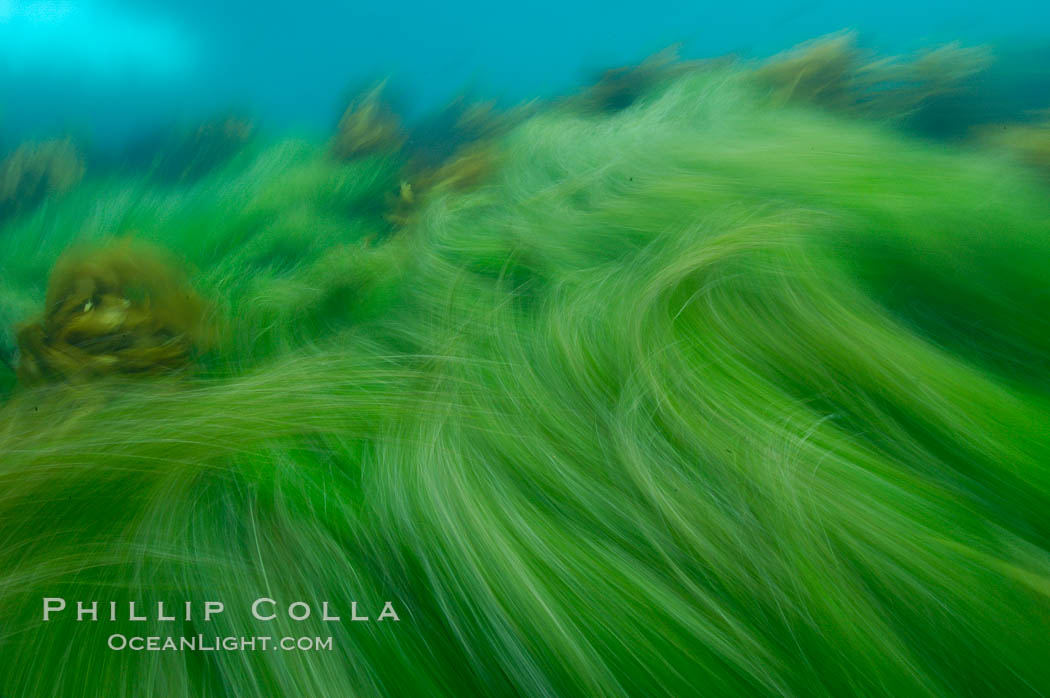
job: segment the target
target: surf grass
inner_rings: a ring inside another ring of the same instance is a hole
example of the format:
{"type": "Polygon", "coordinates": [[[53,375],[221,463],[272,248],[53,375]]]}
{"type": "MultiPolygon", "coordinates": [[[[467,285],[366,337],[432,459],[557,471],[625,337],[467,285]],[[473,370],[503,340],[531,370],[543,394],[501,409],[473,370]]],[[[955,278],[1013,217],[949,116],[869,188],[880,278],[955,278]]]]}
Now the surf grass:
{"type": "Polygon", "coordinates": [[[996,155],[932,144],[800,106],[774,105],[737,71],[720,69],[677,78],[612,116],[551,107],[500,139],[500,167],[484,187],[432,196],[412,225],[397,230],[384,219],[381,201],[398,184],[394,155],[334,163],[319,145],[286,142],[240,160],[194,185],[162,189],[145,182],[97,179],[0,230],[5,320],[24,319],[40,309],[48,270],[69,243],[133,231],[185,258],[199,292],[218,306],[227,337],[193,377],[13,389],[0,411],[0,692],[7,696],[693,695],[906,696],[1040,695],[1050,690],[1048,401],[1050,200],[1036,178],[996,155]],[[110,634],[333,636],[332,652],[114,652],[105,646],[110,634]],[[128,603],[222,600],[227,611],[210,622],[40,621],[44,596],[128,603]],[[330,603],[343,622],[253,621],[247,607],[257,597],[330,603]],[[373,620],[389,599],[401,622],[373,620]],[[349,622],[351,601],[374,622],[349,622]]]}

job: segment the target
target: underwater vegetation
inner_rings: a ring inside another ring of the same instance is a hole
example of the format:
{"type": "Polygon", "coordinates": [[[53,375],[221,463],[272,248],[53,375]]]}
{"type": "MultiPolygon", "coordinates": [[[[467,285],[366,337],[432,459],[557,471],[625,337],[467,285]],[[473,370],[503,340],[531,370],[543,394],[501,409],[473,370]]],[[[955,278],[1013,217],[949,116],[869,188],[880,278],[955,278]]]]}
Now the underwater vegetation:
{"type": "Polygon", "coordinates": [[[387,219],[399,226],[405,226],[414,222],[424,206],[426,197],[446,190],[466,192],[481,186],[497,169],[499,157],[498,146],[492,142],[480,142],[462,146],[456,150],[444,162],[429,168],[417,160],[410,160],[403,173],[403,177],[390,201],[387,219]]]}
{"type": "Polygon", "coordinates": [[[575,101],[582,109],[600,112],[615,112],[627,108],[644,95],[653,91],[661,81],[666,81],[682,74],[700,69],[704,63],[700,61],[681,61],[678,47],[673,46],[648,57],[637,65],[616,67],[605,70],[575,101]]]}
{"type": "Polygon", "coordinates": [[[1029,123],[1040,119],[1040,113],[1048,108],[1050,87],[1050,41],[1031,39],[995,44],[994,59],[989,66],[975,77],[971,88],[939,101],[939,110],[927,109],[927,116],[950,122],[960,129],[960,136],[969,135],[974,127],[1015,122],[1029,123]]]}
{"type": "Polygon", "coordinates": [[[246,116],[234,114],[224,114],[189,127],[173,128],[140,140],[127,150],[124,159],[149,173],[151,177],[167,182],[180,183],[194,182],[224,166],[233,158],[246,149],[255,137],[256,127],[254,120],[246,116]]]}
{"type": "Polygon", "coordinates": [[[1050,119],[1025,124],[1015,123],[983,127],[978,132],[978,139],[988,146],[1001,149],[1011,153],[1028,164],[1040,170],[1046,175],[1050,175],[1050,119]]]}
{"type": "Polygon", "coordinates": [[[24,143],[0,161],[0,220],[31,210],[49,196],[56,197],[65,194],[80,181],[84,173],[84,161],[70,140],[49,140],[48,141],[24,143]]]}
{"type": "Polygon", "coordinates": [[[1035,696],[1050,693],[1050,313],[1050,201],[1045,180],[998,150],[919,138],[885,117],[915,97],[883,97],[850,67],[832,82],[803,70],[718,62],[671,73],[638,90],[624,108],[582,109],[572,100],[536,105],[498,129],[479,128],[417,169],[434,173],[399,225],[388,220],[413,156],[410,131],[369,96],[351,114],[347,147],[285,139],[249,150],[193,188],[136,175],[87,178],[43,215],[8,219],[0,230],[0,309],[11,322],[27,323],[0,392],[0,692],[5,696],[823,696],[1035,696]],[[111,651],[112,635],[144,637],[332,637],[331,651],[111,651]],[[226,606],[215,618],[129,621],[126,606],[180,608],[215,600],[226,606]],[[310,618],[259,620],[248,611],[259,597],[314,605],[310,618]],[[70,599],[66,615],[42,621],[42,597],[70,599]],[[73,599],[99,602],[99,621],[75,621],[73,599]],[[326,600],[342,619],[327,622],[316,609],[326,600]],[[400,620],[377,618],[388,601],[400,620]],[[369,621],[350,621],[353,602],[369,621]]]}
{"type": "Polygon", "coordinates": [[[964,47],[956,43],[921,51],[911,56],[879,56],[858,47],[855,32],[842,32],[807,42],[770,59],[755,71],[754,76],[758,83],[769,88],[778,101],[802,101],[840,112],[862,115],[868,118],[903,120],[918,118],[922,110],[934,107],[937,101],[972,87],[970,81],[987,67],[991,60],[989,50],[979,47],[964,47]]]}
{"type": "Polygon", "coordinates": [[[499,139],[535,112],[535,105],[522,105],[509,109],[499,109],[493,101],[476,101],[459,96],[443,108],[411,124],[406,130],[403,138],[389,144],[392,149],[385,156],[394,156],[399,164],[399,180],[395,189],[388,194],[386,219],[396,226],[402,227],[411,224],[424,208],[427,197],[448,189],[464,192],[480,187],[495,171],[499,157],[499,139]]]}
{"type": "Polygon", "coordinates": [[[461,95],[442,108],[410,124],[404,146],[405,170],[409,177],[421,172],[434,170],[455,159],[463,152],[487,143],[491,144],[529,117],[539,108],[536,102],[507,109],[499,108],[494,101],[482,101],[461,95]]]}
{"type": "Polygon", "coordinates": [[[124,239],[101,249],[74,249],[64,255],[57,263],[49,279],[44,317],[22,327],[17,332],[19,354],[18,377],[25,386],[53,380],[125,374],[156,374],[179,370],[190,364],[192,351],[203,346],[205,336],[203,303],[179,272],[176,264],[145,243],[124,239]]]}
{"type": "Polygon", "coordinates": [[[384,98],[385,83],[382,82],[362,92],[351,99],[340,119],[330,143],[330,151],[335,158],[348,160],[367,155],[394,150],[400,147],[405,138],[400,119],[384,98]]]}

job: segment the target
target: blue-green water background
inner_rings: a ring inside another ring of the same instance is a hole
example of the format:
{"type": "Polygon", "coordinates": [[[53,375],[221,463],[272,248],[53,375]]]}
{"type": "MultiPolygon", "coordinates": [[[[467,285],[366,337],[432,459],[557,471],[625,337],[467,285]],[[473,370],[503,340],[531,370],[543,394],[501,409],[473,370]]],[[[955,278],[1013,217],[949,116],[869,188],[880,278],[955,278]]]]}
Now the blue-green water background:
{"type": "Polygon", "coordinates": [[[321,131],[330,127],[349,88],[378,76],[392,75],[410,113],[434,108],[461,91],[511,102],[572,91],[602,68],[630,63],[677,42],[686,58],[733,54],[749,57],[768,55],[803,40],[845,28],[858,29],[862,42],[889,53],[953,40],[990,44],[1016,66],[1032,63],[1015,93],[1041,92],[1050,82],[1041,72],[1050,35],[1050,3],[1029,0],[971,3],[943,0],[878,3],[808,0],[785,2],[616,2],[539,0],[532,3],[465,2],[265,2],[189,0],[144,3],[125,0],[0,0],[0,137],[9,144],[28,137],[68,131],[97,145],[124,142],[167,123],[190,122],[221,110],[250,111],[269,129],[321,131]]]}

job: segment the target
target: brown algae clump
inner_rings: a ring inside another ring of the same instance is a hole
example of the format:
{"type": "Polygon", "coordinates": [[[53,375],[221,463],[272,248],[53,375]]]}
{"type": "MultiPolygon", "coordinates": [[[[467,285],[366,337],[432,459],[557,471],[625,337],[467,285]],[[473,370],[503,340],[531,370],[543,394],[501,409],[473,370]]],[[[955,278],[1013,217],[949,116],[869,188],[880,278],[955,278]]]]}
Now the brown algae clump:
{"type": "Polygon", "coordinates": [[[986,68],[990,61],[989,53],[981,47],[964,47],[955,42],[908,56],[880,57],[858,48],[854,32],[842,32],[804,43],[770,59],[755,71],[754,76],[758,83],[770,89],[778,102],[802,101],[833,110],[878,118],[901,119],[910,117],[935,100],[965,88],[969,80],[986,68]]]}
{"type": "Polygon", "coordinates": [[[979,130],[977,136],[981,142],[991,147],[1007,151],[1027,164],[1040,170],[1050,177],[1050,117],[1040,122],[1031,124],[1005,124],[987,127],[979,130]]]}
{"type": "Polygon", "coordinates": [[[408,175],[389,199],[387,219],[396,225],[405,226],[417,220],[418,212],[427,196],[444,191],[463,193],[476,189],[487,181],[498,168],[500,157],[499,150],[493,142],[480,141],[462,146],[445,162],[436,167],[421,169],[408,175]]]}
{"type": "Polygon", "coordinates": [[[347,160],[380,152],[398,149],[405,142],[399,118],[383,97],[385,83],[381,83],[354,98],[346,108],[338,124],[330,145],[331,154],[338,159],[347,160]]]}
{"type": "Polygon", "coordinates": [[[755,77],[758,82],[772,89],[777,101],[800,100],[835,109],[846,109],[855,103],[853,79],[860,62],[859,52],[855,45],[855,36],[851,33],[841,33],[806,42],[774,57],[756,71],[755,77]]]}
{"type": "Polygon", "coordinates": [[[414,127],[407,140],[406,161],[401,171],[401,180],[398,188],[387,197],[387,219],[396,225],[405,226],[417,220],[419,210],[430,195],[441,191],[463,193],[477,189],[490,179],[498,168],[501,157],[499,139],[534,112],[532,105],[521,105],[507,111],[498,110],[494,102],[470,102],[463,98],[458,98],[414,127]]]}
{"type": "Polygon", "coordinates": [[[84,162],[70,140],[50,140],[24,143],[0,162],[0,219],[19,214],[33,208],[49,195],[61,195],[73,188],[84,175],[84,162]]]}
{"type": "Polygon", "coordinates": [[[193,351],[205,344],[204,305],[176,264],[161,250],[142,242],[124,239],[100,248],[82,248],[65,253],[51,272],[43,318],[19,328],[17,336],[20,353],[17,376],[25,386],[53,380],[111,375],[158,375],[185,369],[192,361],[193,351]]]}

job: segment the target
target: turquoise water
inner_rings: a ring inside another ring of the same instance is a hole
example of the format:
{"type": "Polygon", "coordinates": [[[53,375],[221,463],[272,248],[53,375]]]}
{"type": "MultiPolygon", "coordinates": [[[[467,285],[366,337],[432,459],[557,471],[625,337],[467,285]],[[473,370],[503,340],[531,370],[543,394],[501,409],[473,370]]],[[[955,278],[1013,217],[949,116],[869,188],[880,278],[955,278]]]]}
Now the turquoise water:
{"type": "Polygon", "coordinates": [[[633,63],[671,44],[681,44],[683,56],[766,56],[813,37],[848,28],[859,30],[862,41],[889,53],[945,42],[992,43],[1006,52],[1042,42],[1050,33],[1050,12],[1045,3],[1014,0],[999,3],[917,2],[854,3],[817,1],[716,3],[702,2],[535,2],[527,6],[472,2],[419,3],[295,2],[135,2],[115,0],[1,0],[0,5],[0,129],[7,140],[65,129],[105,143],[120,143],[158,124],[191,121],[229,107],[251,112],[275,129],[323,130],[329,128],[340,111],[342,94],[360,82],[392,75],[410,110],[426,112],[462,91],[512,102],[573,91],[605,68],[633,63]]]}

